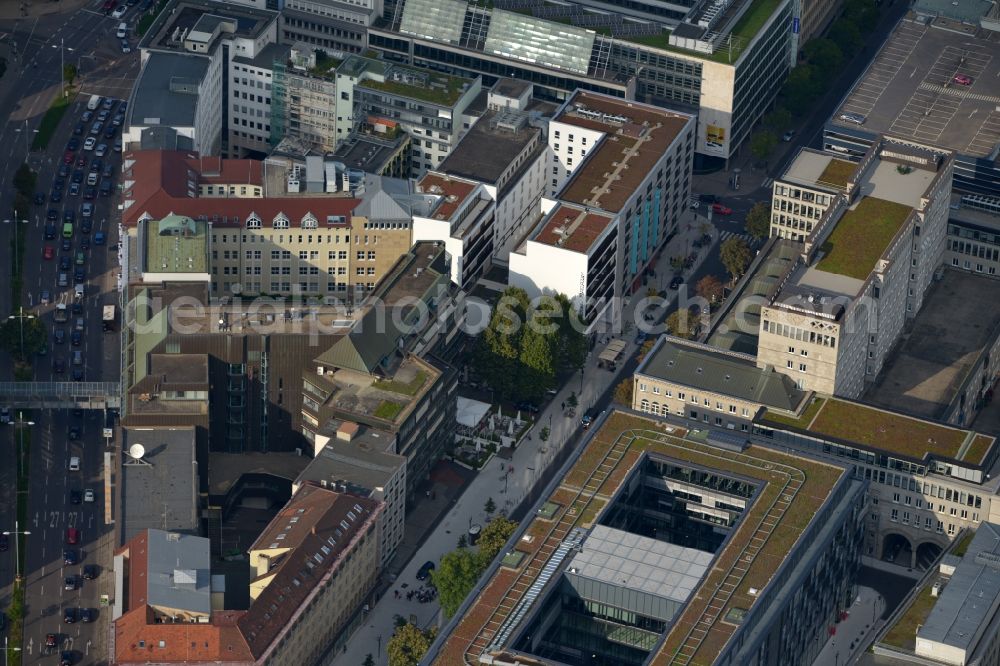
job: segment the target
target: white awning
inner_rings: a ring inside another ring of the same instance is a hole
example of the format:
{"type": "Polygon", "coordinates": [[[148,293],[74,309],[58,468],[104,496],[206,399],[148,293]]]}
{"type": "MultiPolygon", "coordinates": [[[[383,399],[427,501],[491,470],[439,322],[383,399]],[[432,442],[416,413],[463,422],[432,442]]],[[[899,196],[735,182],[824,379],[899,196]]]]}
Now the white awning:
{"type": "Polygon", "coordinates": [[[489,411],[490,405],[484,402],[459,396],[457,399],[457,408],[456,419],[458,424],[471,428],[477,426],[489,411]]]}

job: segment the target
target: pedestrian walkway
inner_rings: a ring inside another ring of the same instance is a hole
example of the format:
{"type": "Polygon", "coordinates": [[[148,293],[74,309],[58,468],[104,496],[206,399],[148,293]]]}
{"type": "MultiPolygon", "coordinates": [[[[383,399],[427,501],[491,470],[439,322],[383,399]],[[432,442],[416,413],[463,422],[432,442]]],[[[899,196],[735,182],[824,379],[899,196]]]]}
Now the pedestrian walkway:
{"type": "MultiPolygon", "coordinates": [[[[605,392],[623,378],[619,375],[628,364],[620,363],[616,372],[598,366],[598,356],[602,348],[598,345],[589,354],[583,371],[564,385],[540,413],[530,434],[508,457],[494,456],[471,482],[449,512],[426,538],[400,572],[395,582],[380,600],[376,601],[341,653],[333,656],[327,663],[343,666],[359,666],[370,653],[377,664],[387,664],[386,645],[393,632],[395,616],[400,616],[424,628],[444,623],[437,600],[422,602],[415,597],[407,598],[407,593],[422,586],[415,576],[418,569],[427,561],[439,562],[443,555],[455,549],[459,538],[473,524],[485,524],[489,518],[483,508],[491,497],[498,510],[509,514],[519,505],[578,428],[583,414],[594,407],[605,392]],[[575,392],[578,404],[575,416],[569,417],[562,407],[575,392]],[[542,426],[551,429],[548,441],[543,443],[538,436],[542,426]]],[[[701,233],[690,214],[678,225],[681,230],[661,253],[655,269],[658,275],[672,273],[668,259],[684,252],[701,233]]],[[[644,299],[633,296],[624,308],[623,319],[635,330],[636,316],[640,322],[643,315],[633,311],[644,299]]],[[[639,344],[633,334],[622,338],[626,343],[623,358],[635,356],[639,344]]],[[[688,274],[694,272],[708,253],[702,250],[688,274]]],[[[676,298],[672,291],[668,298],[676,298]]]]}
{"type": "Polygon", "coordinates": [[[855,601],[846,612],[846,616],[838,623],[832,624],[829,638],[814,661],[812,666],[844,666],[857,663],[882,621],[881,617],[885,609],[885,600],[876,590],[866,587],[859,587],[855,601]]]}

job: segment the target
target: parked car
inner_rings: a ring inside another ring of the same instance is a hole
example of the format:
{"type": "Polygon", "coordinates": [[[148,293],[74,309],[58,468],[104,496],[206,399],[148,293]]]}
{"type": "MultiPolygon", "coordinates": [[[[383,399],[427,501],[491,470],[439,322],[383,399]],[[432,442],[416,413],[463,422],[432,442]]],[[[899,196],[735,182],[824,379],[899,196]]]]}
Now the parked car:
{"type": "Polygon", "coordinates": [[[106,143],[102,143],[97,145],[95,149],[95,155],[98,157],[103,157],[107,152],[108,147],[106,143]]]}
{"type": "Polygon", "coordinates": [[[716,203],[712,205],[712,209],[713,213],[721,215],[727,215],[727,216],[732,214],[732,209],[721,204],[716,203]]]}
{"type": "Polygon", "coordinates": [[[76,589],[76,581],[75,576],[66,576],[64,579],[64,589],[71,591],[76,589]]]}
{"type": "Polygon", "coordinates": [[[75,662],[75,657],[73,651],[62,651],[60,654],[60,659],[59,666],[72,666],[75,662]]]}
{"type": "Polygon", "coordinates": [[[81,122],[75,125],[73,131],[73,135],[82,135],[85,130],[85,125],[81,122]]]}
{"type": "Polygon", "coordinates": [[[68,177],[70,172],[69,166],[65,164],[60,164],[57,171],[59,177],[64,178],[68,177]]]}
{"type": "Polygon", "coordinates": [[[95,502],[95,493],[93,489],[87,488],[84,492],[84,502],[91,503],[95,502]]]}
{"type": "Polygon", "coordinates": [[[790,142],[795,134],[795,130],[787,130],[782,136],[782,142],[790,142]]]}
{"type": "Polygon", "coordinates": [[[82,344],[82,335],[81,331],[73,330],[70,335],[71,345],[77,347],[82,344]]]}
{"type": "Polygon", "coordinates": [[[82,169],[76,169],[73,173],[71,180],[72,183],[78,183],[76,184],[82,183],[85,176],[82,169]]]}
{"type": "Polygon", "coordinates": [[[57,637],[55,633],[51,633],[46,634],[45,644],[47,648],[55,648],[57,644],[57,637]]]}
{"type": "Polygon", "coordinates": [[[592,424],[593,418],[589,413],[585,413],[581,420],[581,424],[584,430],[588,430],[592,424]]]}
{"type": "Polygon", "coordinates": [[[85,140],[83,147],[85,151],[91,151],[95,148],[97,140],[95,137],[91,136],[85,140]]]}
{"type": "Polygon", "coordinates": [[[130,45],[127,39],[121,39],[120,44],[121,52],[124,54],[129,54],[131,51],[130,45]]]}
{"type": "Polygon", "coordinates": [[[45,245],[43,248],[43,259],[48,260],[53,260],[55,253],[54,248],[50,245],[45,245]]]}
{"type": "Polygon", "coordinates": [[[103,128],[103,123],[99,121],[95,121],[91,128],[90,134],[96,136],[100,134],[103,128]]]}
{"type": "Polygon", "coordinates": [[[122,18],[127,11],[128,8],[127,5],[120,5],[112,12],[111,17],[114,19],[118,19],[122,18]]]}
{"type": "MultiPolygon", "coordinates": [[[[66,529],[66,538],[67,544],[72,545],[78,545],[80,537],[80,531],[76,528],[71,527],[66,529]]],[[[77,466],[77,472],[79,468],[79,458],[76,458],[77,466]]]]}
{"type": "Polygon", "coordinates": [[[64,271],[69,270],[71,266],[71,262],[70,257],[66,255],[61,255],[59,261],[59,270],[64,271]]]}
{"type": "Polygon", "coordinates": [[[54,330],[54,340],[55,344],[64,344],[66,340],[65,330],[59,329],[54,330]]]}
{"type": "Polygon", "coordinates": [[[106,242],[106,237],[104,232],[99,231],[94,234],[94,245],[104,245],[106,242]]]}
{"type": "Polygon", "coordinates": [[[683,276],[675,275],[670,282],[669,287],[672,290],[677,290],[681,284],[683,284],[685,280],[683,276]]]}
{"type": "Polygon", "coordinates": [[[862,125],[866,122],[866,116],[860,114],[854,113],[843,113],[838,116],[839,119],[853,124],[862,125]]]}
{"type": "Polygon", "coordinates": [[[85,623],[89,623],[93,622],[96,617],[96,613],[95,609],[87,608],[83,608],[79,610],[79,618],[81,622],[85,623]]]}
{"type": "Polygon", "coordinates": [[[435,565],[433,561],[427,561],[419,568],[416,574],[416,579],[420,581],[426,580],[430,575],[431,571],[435,570],[435,565]]]}
{"type": "Polygon", "coordinates": [[[83,578],[86,580],[93,580],[97,578],[99,571],[96,565],[84,565],[82,572],[83,578]]]}
{"type": "Polygon", "coordinates": [[[96,195],[96,188],[92,186],[89,186],[84,189],[83,196],[84,200],[93,200],[96,195]]]}
{"type": "Polygon", "coordinates": [[[51,295],[49,290],[42,290],[40,296],[40,301],[41,305],[46,305],[50,303],[51,299],[51,295]]]}
{"type": "Polygon", "coordinates": [[[78,196],[80,192],[80,184],[75,182],[71,184],[68,193],[69,196],[78,196]]]}
{"type": "Polygon", "coordinates": [[[79,427],[75,425],[68,428],[68,439],[71,441],[76,441],[80,439],[81,431],[79,427]]]}
{"type": "Polygon", "coordinates": [[[82,499],[81,493],[78,489],[74,489],[70,491],[70,500],[71,504],[77,505],[81,503],[82,499]]]}
{"type": "Polygon", "coordinates": [[[67,624],[72,624],[76,622],[77,618],[77,614],[74,608],[67,607],[64,610],[63,622],[67,624]]]}
{"type": "Polygon", "coordinates": [[[56,374],[61,374],[65,373],[65,360],[61,358],[56,358],[53,362],[53,372],[56,374]]]}
{"type": "Polygon", "coordinates": [[[967,75],[963,74],[957,74],[953,77],[952,81],[957,84],[965,86],[969,86],[973,83],[973,79],[967,75]]]}
{"type": "Polygon", "coordinates": [[[93,117],[93,112],[90,110],[85,110],[81,116],[81,120],[83,123],[87,123],[91,121],[93,117]]]}
{"type": "Polygon", "coordinates": [[[76,565],[79,561],[78,552],[74,549],[64,549],[64,564],[69,565],[76,565]]]}

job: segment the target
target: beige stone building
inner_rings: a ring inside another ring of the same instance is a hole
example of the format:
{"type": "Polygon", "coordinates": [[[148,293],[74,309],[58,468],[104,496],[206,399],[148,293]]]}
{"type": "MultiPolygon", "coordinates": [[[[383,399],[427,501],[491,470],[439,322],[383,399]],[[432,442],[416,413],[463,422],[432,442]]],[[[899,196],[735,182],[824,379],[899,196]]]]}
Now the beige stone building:
{"type": "Polygon", "coordinates": [[[407,183],[386,192],[379,177],[371,177],[362,184],[345,184],[346,179],[319,164],[320,188],[302,190],[294,179],[308,174],[268,163],[267,173],[259,161],[204,158],[180,151],[134,151],[126,154],[123,202],[123,226],[134,236],[141,221],[163,219],[173,214],[208,226],[209,270],[212,297],[301,294],[308,297],[328,297],[359,302],[411,246],[411,215],[407,183]]]}
{"type": "Polygon", "coordinates": [[[808,148],[803,148],[782,177],[776,179],[772,185],[772,201],[770,235],[802,242],[813,230],[820,219],[837,197],[845,192],[848,178],[853,176],[858,167],[856,163],[808,148]]]}
{"type": "Polygon", "coordinates": [[[792,163],[779,185],[798,191],[798,203],[792,203],[792,213],[782,212],[795,193],[776,189],[775,209],[784,217],[771,227],[781,234],[805,234],[801,253],[778,278],[779,287],[761,308],[757,361],[759,367],[772,367],[793,378],[801,389],[856,398],[879,372],[907,320],[919,311],[926,291],[943,255],[953,163],[951,153],[884,136],[849,174],[843,168],[843,193],[835,195],[816,184],[833,181],[830,159],[823,163],[813,151],[803,150],[792,163]],[[805,193],[834,196],[830,206],[822,211],[806,206],[805,193]]]}

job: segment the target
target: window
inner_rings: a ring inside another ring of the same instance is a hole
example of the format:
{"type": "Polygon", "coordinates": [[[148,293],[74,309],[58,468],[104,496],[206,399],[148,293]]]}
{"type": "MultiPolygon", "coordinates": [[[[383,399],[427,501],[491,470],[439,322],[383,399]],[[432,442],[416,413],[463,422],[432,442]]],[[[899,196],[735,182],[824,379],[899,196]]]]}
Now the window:
{"type": "Polygon", "coordinates": [[[318,226],[318,221],[316,217],[309,211],[301,220],[301,227],[308,229],[316,229],[318,226]]]}
{"type": "Polygon", "coordinates": [[[645,392],[647,391],[647,387],[646,384],[639,383],[639,391],[641,392],[645,392]]]}
{"type": "Polygon", "coordinates": [[[787,368],[790,369],[794,369],[794,363],[792,360],[788,360],[787,363],[787,368]]]}
{"type": "Polygon", "coordinates": [[[800,353],[802,355],[800,356],[806,357],[808,356],[808,352],[806,349],[802,349],[800,353]]]}
{"type": "Polygon", "coordinates": [[[891,512],[890,520],[893,522],[898,522],[899,518],[899,511],[896,509],[892,509],[891,512]]]}
{"type": "Polygon", "coordinates": [[[249,229],[261,229],[261,220],[255,212],[251,212],[246,221],[246,227],[249,229]]]}
{"type": "Polygon", "coordinates": [[[273,227],[276,229],[289,229],[289,219],[283,212],[279,212],[275,217],[273,221],[273,227]]]}
{"type": "Polygon", "coordinates": [[[802,372],[806,372],[807,368],[806,364],[799,363],[799,371],[802,372]]]}
{"type": "Polygon", "coordinates": [[[356,260],[361,261],[365,260],[365,251],[361,250],[363,251],[357,251],[356,254],[356,260]]]}

